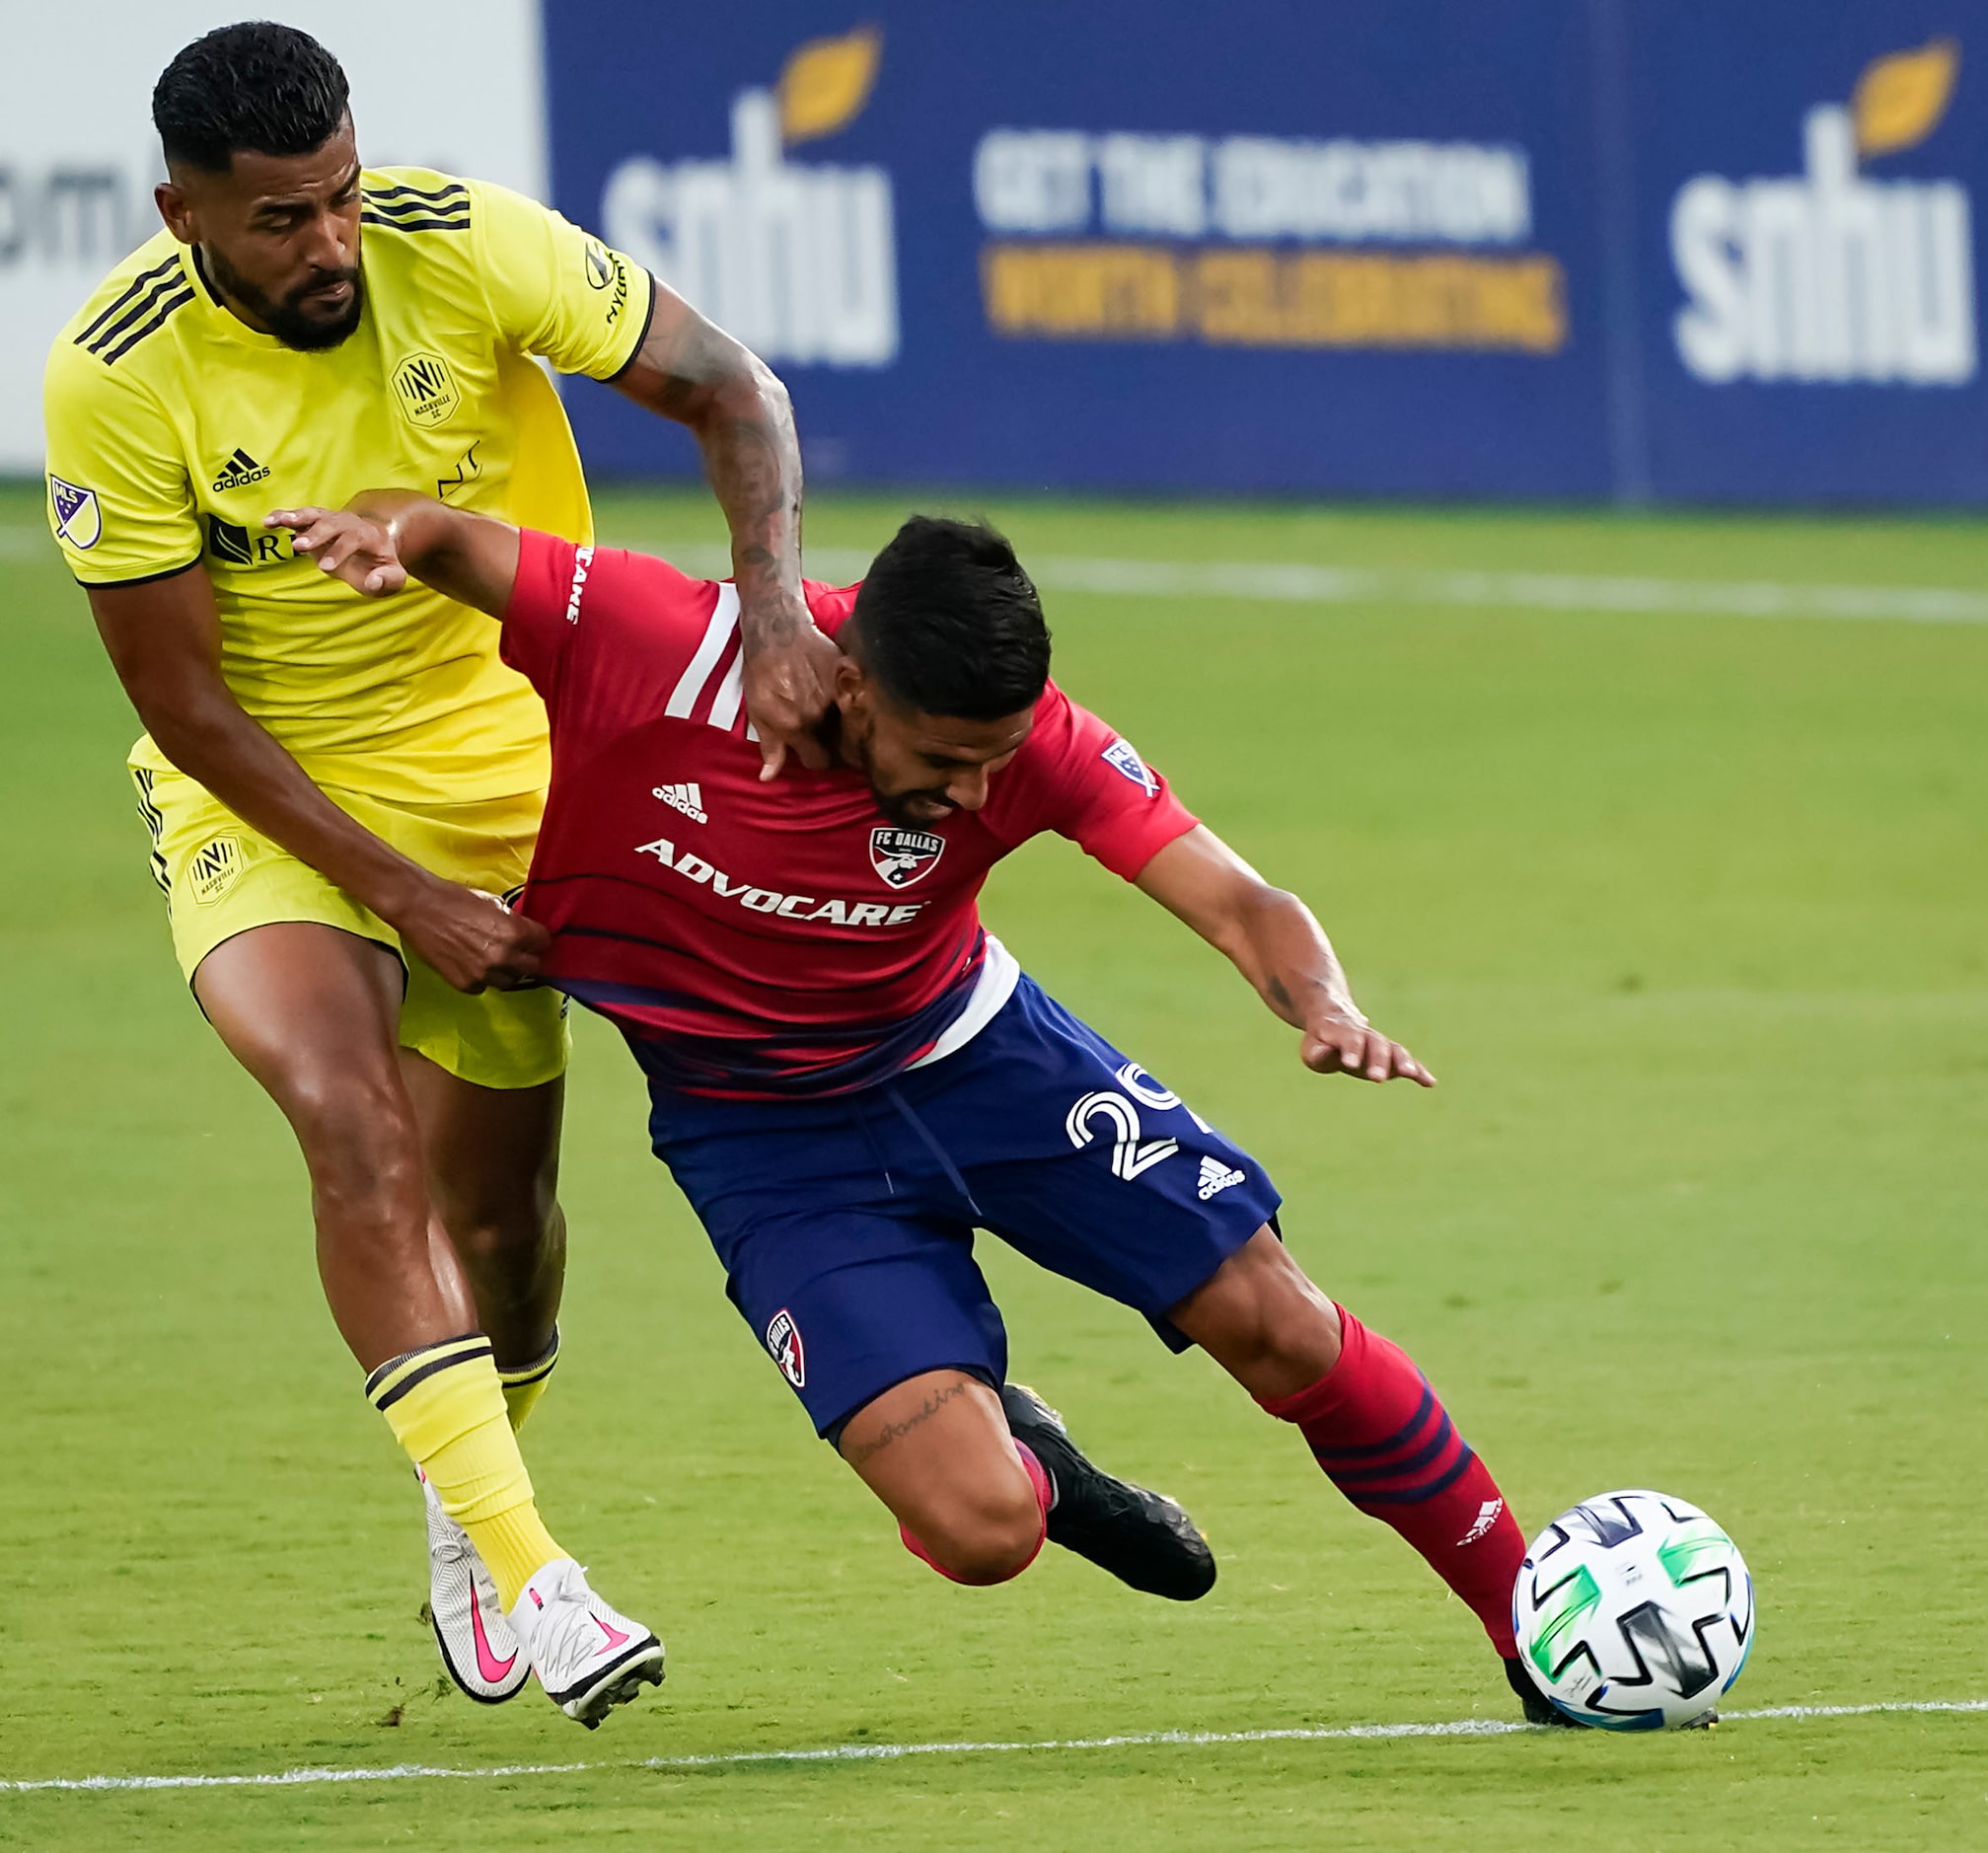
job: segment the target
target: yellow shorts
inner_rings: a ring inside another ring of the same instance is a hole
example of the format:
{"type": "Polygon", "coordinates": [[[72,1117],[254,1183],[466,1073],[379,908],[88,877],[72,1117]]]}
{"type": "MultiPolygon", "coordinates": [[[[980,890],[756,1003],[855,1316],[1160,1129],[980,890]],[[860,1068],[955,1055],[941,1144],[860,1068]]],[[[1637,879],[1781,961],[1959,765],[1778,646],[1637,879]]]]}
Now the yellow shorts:
{"type": "MultiPolygon", "coordinates": [[[[565,999],[549,989],[463,995],[402,946],[398,932],[352,897],[240,820],[200,785],[183,775],[133,766],[139,808],[151,834],[153,874],[167,898],[176,955],[189,982],[203,958],[223,941],[258,926],[290,922],[323,923],[385,945],[399,956],[407,974],[399,1041],[466,1081],[502,1090],[537,1086],[564,1073],[569,1047],[565,999]]],[[[410,805],[330,788],[325,794],[367,829],[436,875],[488,892],[505,895],[524,883],[543,810],[544,791],[458,804],[410,805]]]]}

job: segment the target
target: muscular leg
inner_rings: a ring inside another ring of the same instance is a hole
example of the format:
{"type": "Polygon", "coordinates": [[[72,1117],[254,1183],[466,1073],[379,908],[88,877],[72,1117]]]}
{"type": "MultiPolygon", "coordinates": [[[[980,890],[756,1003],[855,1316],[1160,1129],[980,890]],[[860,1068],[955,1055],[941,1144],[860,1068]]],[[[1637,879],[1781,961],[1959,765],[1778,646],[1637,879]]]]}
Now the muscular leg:
{"type": "Polygon", "coordinates": [[[1338,1306],[1309,1281],[1284,1244],[1267,1228],[1261,1229],[1200,1289],[1167,1314],[1171,1323],[1202,1348],[1260,1402],[1270,1402],[1296,1393],[1324,1376],[1340,1359],[1342,1328],[1338,1306]]]}
{"type": "Polygon", "coordinates": [[[566,1556],[538,1516],[489,1346],[480,1331],[468,1279],[447,1237],[436,1237],[419,1118],[403,1075],[398,1047],[403,974],[396,958],[376,944],[321,924],[285,922],[245,931],[209,953],[194,976],[195,994],[228,1047],[273,1098],[294,1129],[311,1176],[320,1274],[335,1321],[368,1377],[367,1392],[451,1518],[462,1526],[490,1570],[503,1607],[510,1610],[537,1570],[566,1556]]]}
{"type": "Polygon", "coordinates": [[[294,1130],[311,1178],[319,1270],[333,1318],[359,1364],[368,1371],[405,1352],[477,1329],[478,1317],[469,1282],[448,1245],[429,1241],[430,1203],[419,1122],[401,1071],[397,1033],[403,982],[399,961],[383,947],[336,928],[307,922],[258,926],[225,942],[203,959],[192,982],[199,1002],[232,1054],[269,1093],[294,1130]]]}
{"type": "Polygon", "coordinates": [[[1167,1316],[1243,1384],[1269,1413],[1297,1427],[1323,1469],[1355,1507],[1394,1528],[1473,1611],[1503,1658],[1513,1656],[1510,1594],[1524,1550],[1523,1538],[1487,1467],[1456,1432],[1445,1409],[1411,1358],[1319,1293],[1269,1228],[1262,1229],[1167,1316]]]}
{"type": "Polygon", "coordinates": [[[463,1080],[409,1050],[401,1050],[401,1071],[419,1124],[435,1223],[469,1277],[481,1328],[491,1338],[499,1371],[542,1360],[552,1346],[562,1289],[566,1249],[564,1217],[555,1197],[564,1080],[523,1089],[494,1089],[463,1080]]]}
{"type": "Polygon", "coordinates": [[[997,1396],[985,1382],[960,1371],[945,1370],[914,1376],[873,1399],[846,1424],[839,1450],[899,1520],[908,1544],[957,1582],[985,1585],[1007,1580],[1031,1563],[1045,1537],[1047,1478],[1038,1483],[1020,1454],[997,1396]]]}

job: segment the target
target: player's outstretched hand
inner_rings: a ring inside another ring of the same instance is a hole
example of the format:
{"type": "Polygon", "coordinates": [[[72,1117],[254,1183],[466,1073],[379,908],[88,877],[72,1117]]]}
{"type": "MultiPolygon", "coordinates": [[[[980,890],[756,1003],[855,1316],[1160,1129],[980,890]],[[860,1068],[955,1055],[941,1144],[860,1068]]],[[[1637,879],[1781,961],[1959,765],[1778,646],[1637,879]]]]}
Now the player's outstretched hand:
{"type": "Polygon", "coordinates": [[[774,639],[747,650],[744,674],[744,697],[747,713],[759,737],[763,760],[762,780],[776,778],[790,752],[811,770],[826,770],[830,760],[817,731],[833,700],[835,667],[842,653],[832,639],[815,626],[803,607],[797,624],[784,617],[759,629],[774,639]]]}
{"type": "Polygon", "coordinates": [[[513,911],[498,897],[437,878],[425,884],[392,922],[407,945],[457,990],[474,994],[489,989],[510,991],[539,978],[542,956],[552,937],[545,926],[513,911]]]}
{"type": "Polygon", "coordinates": [[[407,582],[407,572],[399,558],[392,532],[385,524],[349,510],[331,510],[309,506],[271,511],[264,519],[265,528],[287,528],[293,532],[293,553],[315,558],[321,570],[331,573],[363,595],[378,597],[400,592],[407,582]]]}
{"type": "Polygon", "coordinates": [[[1403,1046],[1365,1025],[1348,1019],[1330,1018],[1307,1027],[1301,1045],[1301,1060],[1308,1069],[1321,1074],[1339,1073],[1377,1083],[1394,1078],[1408,1078],[1427,1088],[1436,1085],[1435,1076],[1403,1046]]]}

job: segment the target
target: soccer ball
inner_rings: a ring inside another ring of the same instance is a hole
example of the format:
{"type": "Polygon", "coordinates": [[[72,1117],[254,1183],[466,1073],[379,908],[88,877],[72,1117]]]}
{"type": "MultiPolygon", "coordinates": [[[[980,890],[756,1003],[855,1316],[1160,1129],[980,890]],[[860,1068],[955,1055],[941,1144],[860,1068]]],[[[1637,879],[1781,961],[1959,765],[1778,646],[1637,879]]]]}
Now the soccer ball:
{"type": "Polygon", "coordinates": [[[1561,1712],[1581,1724],[1623,1732],[1686,1726],[1704,1719],[1737,1678],[1752,1647],[1756,1612],[1750,1575],[1735,1545],[1704,1512],[1681,1500],[1643,1489],[1598,1495],[1561,1515],[1532,1541],[1513,1590],[1513,1617],[1519,1657],[1535,1685],[1561,1712]]]}

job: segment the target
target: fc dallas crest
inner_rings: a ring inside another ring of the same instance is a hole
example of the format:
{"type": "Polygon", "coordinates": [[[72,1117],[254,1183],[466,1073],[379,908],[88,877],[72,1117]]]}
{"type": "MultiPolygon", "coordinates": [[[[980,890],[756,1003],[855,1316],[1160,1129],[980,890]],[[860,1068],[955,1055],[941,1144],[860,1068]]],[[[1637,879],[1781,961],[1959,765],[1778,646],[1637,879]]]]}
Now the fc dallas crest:
{"type": "Polygon", "coordinates": [[[805,1361],[803,1345],[797,1326],[789,1310],[782,1308],[771,1321],[766,1334],[766,1342],[770,1353],[791,1384],[798,1388],[805,1386],[805,1361]]]}
{"type": "Polygon", "coordinates": [[[903,889],[923,877],[937,862],[945,846],[945,839],[935,834],[890,826],[877,826],[872,832],[870,843],[871,861],[879,876],[893,889],[903,889]]]}

